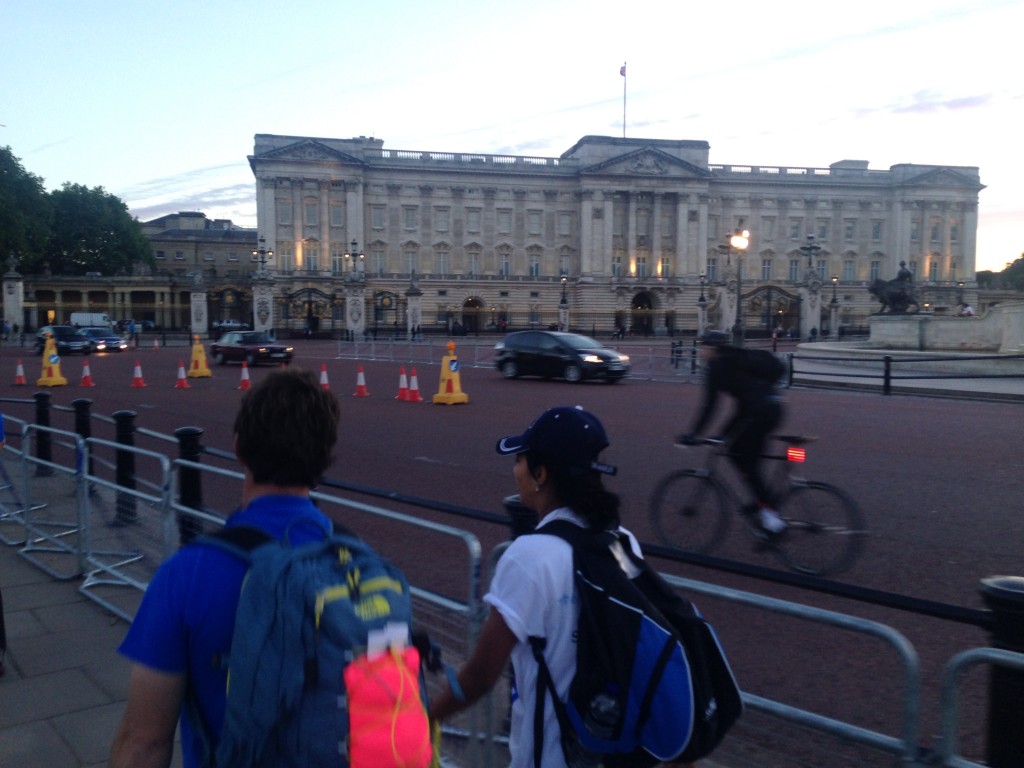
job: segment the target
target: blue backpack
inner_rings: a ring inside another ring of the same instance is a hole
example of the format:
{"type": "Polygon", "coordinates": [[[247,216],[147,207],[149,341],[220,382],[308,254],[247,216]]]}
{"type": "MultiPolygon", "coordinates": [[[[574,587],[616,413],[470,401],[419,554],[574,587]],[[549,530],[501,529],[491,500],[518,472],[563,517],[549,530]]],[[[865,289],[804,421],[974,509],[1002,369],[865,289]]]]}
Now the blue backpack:
{"type": "Polygon", "coordinates": [[[323,541],[292,547],[254,528],[235,526],[199,539],[199,543],[221,547],[250,563],[240,594],[232,643],[225,665],[229,673],[225,719],[215,752],[203,725],[195,722],[206,743],[203,765],[219,768],[271,768],[321,766],[344,768],[431,765],[430,735],[418,653],[411,643],[411,598],[408,582],[397,568],[356,537],[339,533],[328,533],[323,541]]]}
{"type": "Polygon", "coordinates": [[[552,521],[534,532],[560,536],[572,546],[574,577],[579,604],[575,674],[564,701],[559,698],[543,654],[545,638],[529,638],[539,668],[534,729],[535,767],[541,768],[544,702],[549,693],[559,725],[563,753],[569,767],[644,768],[661,763],[690,763],[711,753],[743,711],[741,694],[712,626],[641,558],[635,557],[625,536],[613,531],[594,532],[565,521],[552,521]]]}

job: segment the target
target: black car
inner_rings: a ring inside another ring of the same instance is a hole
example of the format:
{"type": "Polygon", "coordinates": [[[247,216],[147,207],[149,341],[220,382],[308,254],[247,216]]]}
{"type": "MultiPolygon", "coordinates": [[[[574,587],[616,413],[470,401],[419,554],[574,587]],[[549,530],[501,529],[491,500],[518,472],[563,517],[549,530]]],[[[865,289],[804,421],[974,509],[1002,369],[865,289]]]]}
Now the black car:
{"type": "Polygon", "coordinates": [[[94,351],[99,352],[119,352],[128,349],[128,343],[121,336],[106,328],[96,327],[87,327],[80,330],[91,339],[94,345],[94,351]]]}
{"type": "Polygon", "coordinates": [[[36,354],[42,354],[44,350],[47,336],[52,335],[55,340],[58,355],[62,355],[75,353],[90,354],[95,348],[94,342],[82,332],[72,326],[54,325],[41,327],[36,335],[35,350],[36,354]]]}
{"type": "Polygon", "coordinates": [[[606,347],[592,338],[578,334],[549,331],[521,331],[507,334],[496,346],[495,367],[507,378],[515,378],[524,375],[532,375],[546,377],[561,377],[572,383],[587,379],[602,379],[613,383],[629,374],[630,364],[628,356],[606,347]]]}

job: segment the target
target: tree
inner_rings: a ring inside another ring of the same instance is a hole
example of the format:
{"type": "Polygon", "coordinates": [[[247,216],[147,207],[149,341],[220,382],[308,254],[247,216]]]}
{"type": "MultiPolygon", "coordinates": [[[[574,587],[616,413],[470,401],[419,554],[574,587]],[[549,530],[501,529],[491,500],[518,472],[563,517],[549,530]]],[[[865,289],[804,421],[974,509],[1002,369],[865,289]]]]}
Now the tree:
{"type": "Polygon", "coordinates": [[[978,272],[976,276],[979,287],[989,289],[1015,290],[1024,292],[1024,253],[1020,258],[1007,265],[1005,269],[999,272],[985,271],[978,272]]]}
{"type": "Polygon", "coordinates": [[[124,202],[101,187],[91,189],[79,184],[65,183],[62,188],[50,194],[53,211],[53,228],[45,250],[46,265],[53,274],[81,275],[88,271],[100,272],[105,275],[131,274],[137,262],[152,265],[153,259],[149,241],[143,234],[139,222],[131,216],[124,202]]]}
{"type": "Polygon", "coordinates": [[[50,231],[52,213],[49,199],[41,178],[26,171],[9,146],[0,148],[0,262],[12,254],[19,259],[20,268],[31,271],[44,250],[50,231]]]}

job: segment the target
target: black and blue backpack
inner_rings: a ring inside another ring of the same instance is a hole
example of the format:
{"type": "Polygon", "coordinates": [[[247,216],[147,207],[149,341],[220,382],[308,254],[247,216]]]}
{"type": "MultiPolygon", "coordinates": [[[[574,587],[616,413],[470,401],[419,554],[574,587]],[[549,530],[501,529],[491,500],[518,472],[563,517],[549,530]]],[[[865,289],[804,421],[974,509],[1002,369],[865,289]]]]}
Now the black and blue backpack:
{"type": "Polygon", "coordinates": [[[559,698],[544,658],[545,638],[529,638],[539,668],[534,729],[535,767],[540,768],[545,697],[550,694],[559,725],[563,752],[569,767],[600,766],[607,768],[645,768],[661,763],[690,763],[711,753],[743,712],[741,694],[716,633],[691,602],[682,597],[642,559],[633,554],[628,540],[620,531],[590,531],[567,521],[552,521],[534,532],[558,536],[572,545],[574,577],[579,601],[576,659],[576,671],[565,700],[559,698]]]}

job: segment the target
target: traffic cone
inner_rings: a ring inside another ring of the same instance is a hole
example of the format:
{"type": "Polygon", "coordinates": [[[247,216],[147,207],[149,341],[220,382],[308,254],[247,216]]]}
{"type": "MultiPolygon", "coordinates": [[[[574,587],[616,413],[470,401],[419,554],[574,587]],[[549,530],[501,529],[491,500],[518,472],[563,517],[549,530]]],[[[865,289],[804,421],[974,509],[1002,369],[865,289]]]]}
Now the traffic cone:
{"type": "Polygon", "coordinates": [[[43,364],[40,378],[37,381],[37,386],[63,386],[68,384],[68,380],[62,375],[60,368],[60,356],[57,354],[56,343],[52,335],[47,333],[45,345],[42,357],[43,364]]]}
{"type": "Polygon", "coordinates": [[[159,341],[158,337],[154,337],[153,343],[153,347],[154,351],[158,350],[160,347],[159,341]]]}
{"type": "Polygon", "coordinates": [[[188,377],[212,377],[212,372],[208,366],[205,349],[199,340],[199,336],[195,335],[195,340],[192,349],[191,360],[191,364],[187,374],[188,377]]]}
{"type": "Polygon", "coordinates": [[[83,361],[83,369],[80,386],[87,387],[91,387],[95,386],[91,376],[90,366],[87,359],[83,361]]]}
{"type": "Polygon", "coordinates": [[[191,388],[187,381],[185,369],[183,360],[179,362],[177,381],[174,388],[191,388]]]}
{"type": "Polygon", "coordinates": [[[409,386],[408,399],[409,402],[424,402],[419,389],[419,388],[416,370],[413,366],[411,370],[411,374],[409,386]]]}
{"type": "Polygon", "coordinates": [[[409,394],[406,371],[403,365],[400,369],[400,375],[399,390],[395,399],[401,401],[408,401],[409,397],[409,394]]]}
{"type": "Polygon", "coordinates": [[[250,376],[247,364],[244,360],[242,364],[240,383],[238,390],[249,390],[251,387],[250,376]]]}
{"type": "Polygon", "coordinates": [[[131,386],[134,388],[140,388],[148,386],[144,382],[140,363],[137,359],[134,366],[133,381],[131,386]]]}
{"type": "Polygon", "coordinates": [[[27,385],[22,359],[19,358],[17,361],[15,382],[13,383],[16,385],[27,385]]]}
{"type": "Polygon", "coordinates": [[[358,365],[357,380],[357,385],[356,390],[353,394],[353,396],[362,397],[368,397],[369,395],[366,384],[363,367],[358,365]]]}
{"type": "Polygon", "coordinates": [[[321,368],[320,381],[320,385],[324,390],[329,390],[330,388],[328,377],[326,364],[322,364],[321,368]]]}

